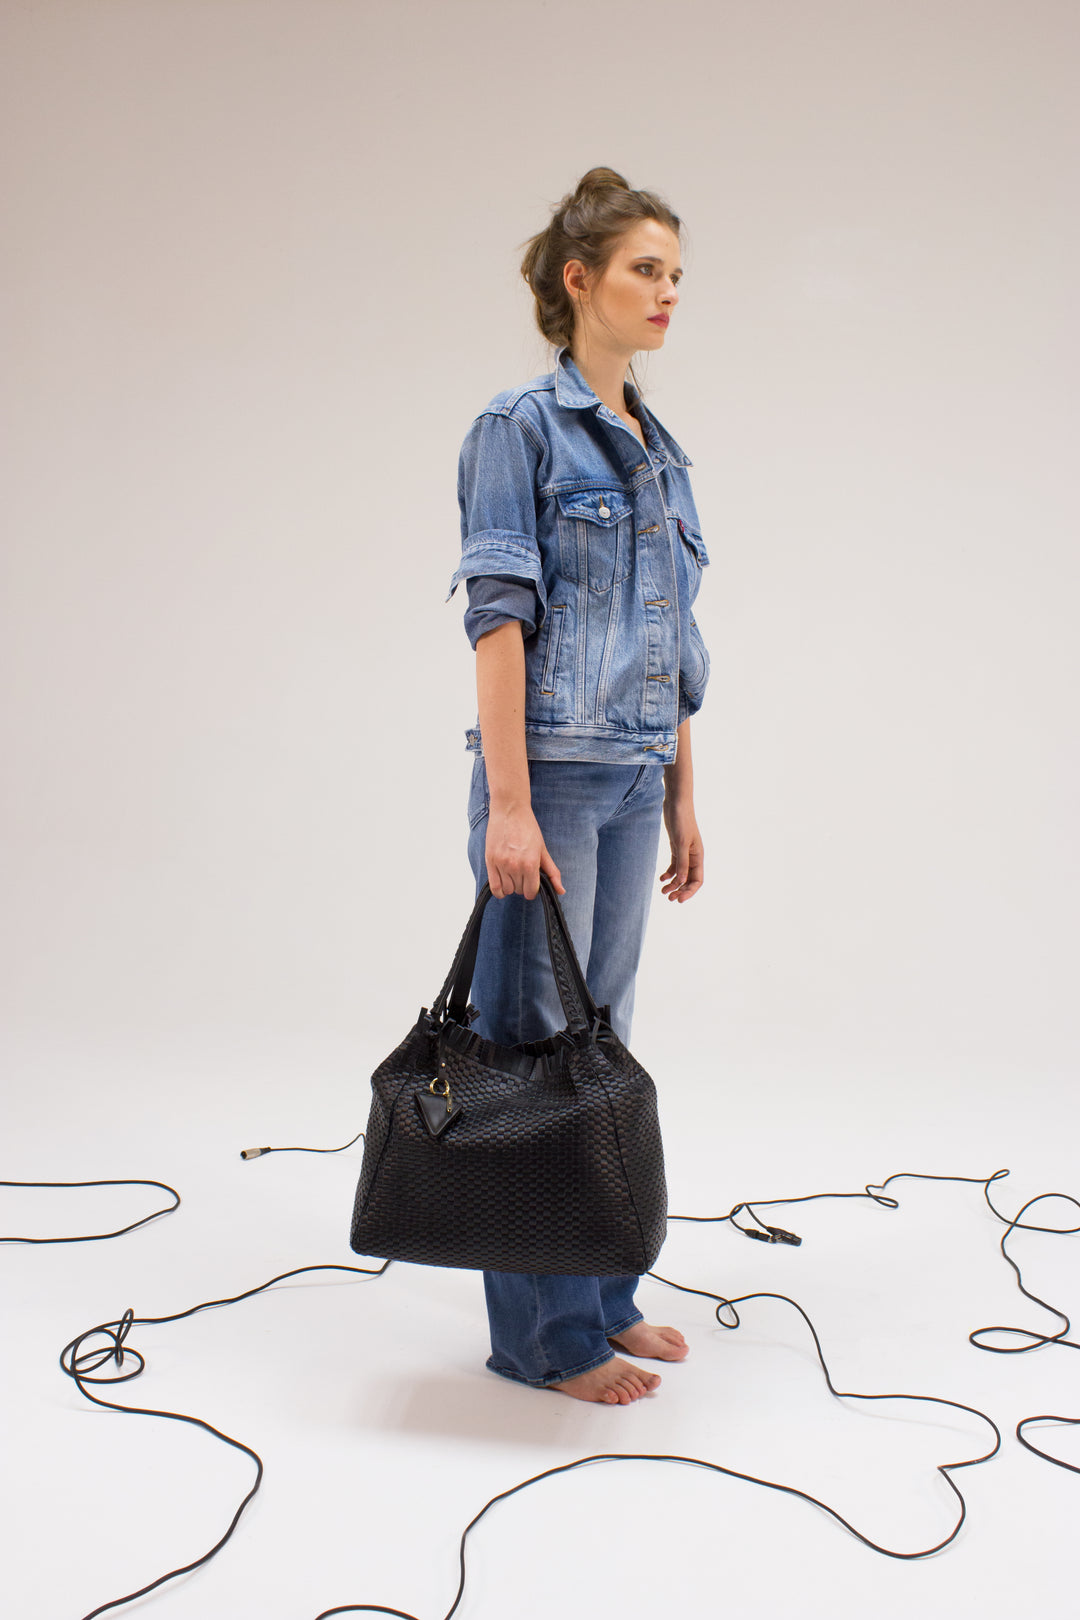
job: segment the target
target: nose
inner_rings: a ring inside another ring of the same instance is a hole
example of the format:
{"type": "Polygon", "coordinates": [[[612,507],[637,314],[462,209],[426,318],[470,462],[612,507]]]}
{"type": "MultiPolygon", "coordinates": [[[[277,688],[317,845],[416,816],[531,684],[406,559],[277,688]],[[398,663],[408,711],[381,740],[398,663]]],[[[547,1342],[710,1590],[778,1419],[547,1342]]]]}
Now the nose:
{"type": "Polygon", "coordinates": [[[679,295],[676,283],[669,278],[667,285],[661,295],[662,300],[666,306],[674,307],[679,302],[679,295]]]}

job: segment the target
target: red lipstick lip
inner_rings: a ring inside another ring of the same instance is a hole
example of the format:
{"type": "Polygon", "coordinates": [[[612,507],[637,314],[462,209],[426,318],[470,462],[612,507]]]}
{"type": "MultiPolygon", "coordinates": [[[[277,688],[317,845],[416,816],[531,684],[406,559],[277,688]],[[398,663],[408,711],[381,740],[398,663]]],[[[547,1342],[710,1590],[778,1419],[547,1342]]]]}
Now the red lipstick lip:
{"type": "Polygon", "coordinates": [[[663,315],[659,316],[647,318],[654,324],[659,324],[665,327],[669,324],[670,317],[663,315]]]}

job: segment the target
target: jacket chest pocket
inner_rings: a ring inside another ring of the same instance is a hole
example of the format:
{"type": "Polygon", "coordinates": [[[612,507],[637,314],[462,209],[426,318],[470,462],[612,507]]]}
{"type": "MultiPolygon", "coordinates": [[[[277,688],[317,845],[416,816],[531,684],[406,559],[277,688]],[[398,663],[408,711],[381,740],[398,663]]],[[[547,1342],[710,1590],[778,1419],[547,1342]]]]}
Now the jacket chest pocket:
{"type": "Polygon", "coordinates": [[[588,586],[592,591],[605,592],[632,575],[634,565],[633,508],[622,491],[606,488],[557,495],[561,573],[567,581],[588,586]]]}

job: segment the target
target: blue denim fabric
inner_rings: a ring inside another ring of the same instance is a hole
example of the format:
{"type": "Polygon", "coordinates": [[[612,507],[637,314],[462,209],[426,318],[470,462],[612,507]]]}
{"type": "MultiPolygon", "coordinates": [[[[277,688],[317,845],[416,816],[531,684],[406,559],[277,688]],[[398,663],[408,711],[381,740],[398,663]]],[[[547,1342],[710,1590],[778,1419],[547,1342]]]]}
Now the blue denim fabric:
{"type": "MultiPolygon", "coordinates": [[[[643,765],[617,765],[580,761],[529,760],[531,804],[566,891],[559,899],[574,946],[597,1006],[610,1006],[610,1022],[624,1044],[629,1044],[636,974],[654,885],[664,794],[664,771],[653,754],[643,765]]],[[[643,1318],[632,1302],[637,1277],[590,1277],[488,1272],[485,1281],[492,1350],[487,1367],[508,1378],[538,1386],[564,1381],[611,1359],[608,1338],[643,1318]]],[[[485,1037],[508,1044],[541,1038],[565,1027],[566,1021],[551,970],[541,901],[513,895],[487,901],[469,1000],[480,1010],[472,1026],[485,1037]]],[[[489,797],[483,756],[474,760],[468,803],[469,855],[478,894],[487,878],[485,852],[489,797]]]]}
{"type": "MultiPolygon", "coordinates": [[[[687,469],[693,464],[627,381],[624,401],[642,425],[647,447],[590,389],[566,347],[557,350],[554,371],[494,396],[469,429],[460,452],[458,482],[462,551],[446,600],[461,581],[478,575],[516,576],[536,588],[537,628],[525,641],[526,682],[525,731],[528,757],[613,763],[674,762],[677,725],[700,708],[709,674],[709,656],[691,610],[708,560],[687,469]]],[[[465,731],[470,752],[482,753],[479,724],[465,731]]]]}
{"type": "Polygon", "coordinates": [[[484,1281],[492,1350],[486,1366],[502,1376],[538,1387],[558,1383],[592,1370],[616,1354],[608,1340],[644,1318],[632,1301],[638,1277],[594,1277],[485,1272],[484,1281]]]}
{"type": "Polygon", "coordinates": [[[536,589],[529,582],[513,576],[497,575],[474,575],[466,580],[469,604],[464,617],[464,628],[474,651],[480,636],[506,622],[513,620],[522,622],[524,635],[528,636],[535,631],[538,613],[536,589]]]}

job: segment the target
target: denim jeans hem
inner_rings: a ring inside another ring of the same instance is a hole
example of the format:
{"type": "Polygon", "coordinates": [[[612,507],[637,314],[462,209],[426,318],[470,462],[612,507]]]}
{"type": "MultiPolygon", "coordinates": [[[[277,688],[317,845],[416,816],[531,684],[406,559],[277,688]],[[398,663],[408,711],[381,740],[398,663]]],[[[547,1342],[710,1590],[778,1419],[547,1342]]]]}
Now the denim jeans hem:
{"type": "Polygon", "coordinates": [[[554,1372],[541,1379],[534,1380],[526,1378],[519,1372],[497,1365],[492,1356],[487,1359],[486,1366],[492,1371],[501,1376],[534,1388],[545,1388],[557,1383],[561,1383],[595,1369],[614,1358],[614,1351],[608,1353],[581,1364],[567,1371],[554,1372]]]}
{"type": "Polygon", "coordinates": [[[624,1332],[630,1327],[644,1320],[643,1314],[639,1311],[635,1310],[631,1315],[613,1327],[605,1327],[604,1331],[607,1338],[617,1337],[620,1333],[624,1332]]]}

